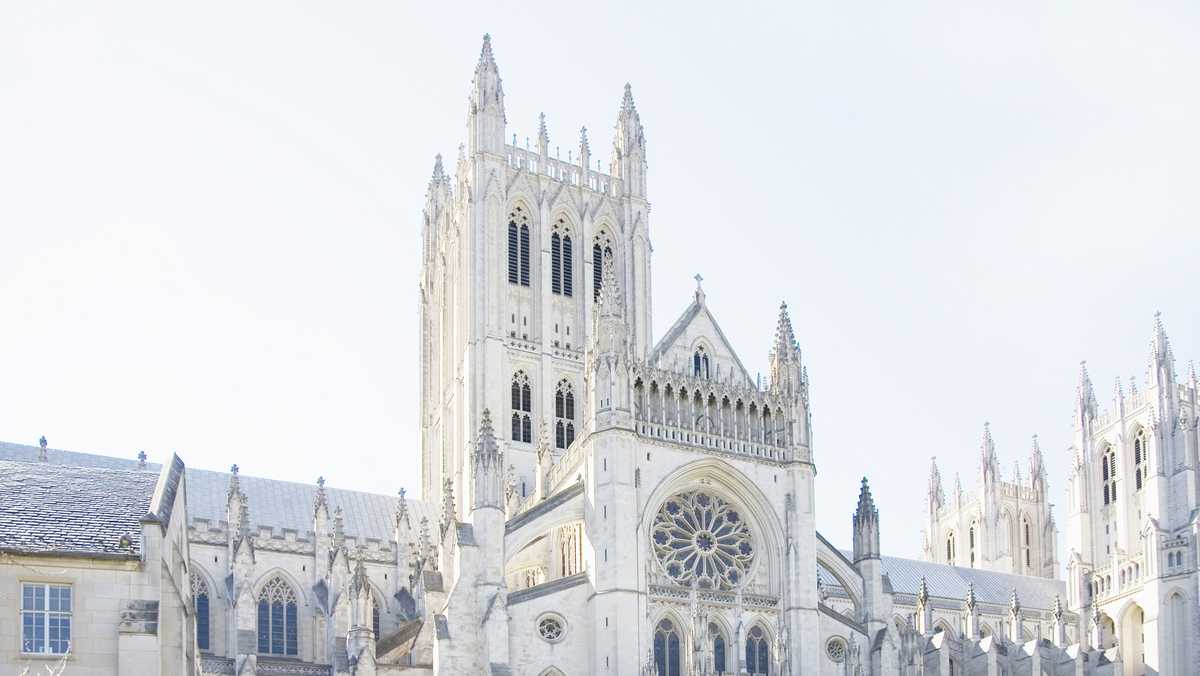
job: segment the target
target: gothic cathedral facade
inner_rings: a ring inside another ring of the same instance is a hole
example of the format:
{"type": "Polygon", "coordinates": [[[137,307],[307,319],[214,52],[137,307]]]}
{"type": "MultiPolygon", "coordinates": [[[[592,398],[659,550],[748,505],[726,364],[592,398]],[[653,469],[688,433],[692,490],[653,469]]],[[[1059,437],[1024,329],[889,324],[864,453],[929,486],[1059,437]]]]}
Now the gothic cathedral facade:
{"type": "MultiPolygon", "coordinates": [[[[1005,528],[969,550],[979,565],[970,566],[956,547],[929,563],[884,557],[879,550],[879,516],[865,478],[852,522],[853,549],[840,552],[815,530],[813,488],[816,471],[808,378],[786,306],[780,306],[765,385],[750,375],[718,324],[700,285],[676,322],[656,341],[651,326],[651,247],[645,131],[628,84],[619,105],[607,172],[592,160],[586,128],[566,160],[552,150],[545,118],[541,117],[535,147],[506,141],[505,95],[490,39],[485,36],[468,98],[467,133],[452,172],[437,157],[425,200],[420,288],[422,343],[422,489],[426,503],[438,502],[438,523],[424,525],[414,552],[411,595],[435,632],[407,658],[438,673],[603,674],[834,674],[1121,673],[1119,659],[1087,643],[1080,614],[1068,608],[1057,566],[1040,452],[1035,450],[1030,483],[1000,483],[990,436],[985,437],[983,514],[1005,528]]],[[[932,505],[927,550],[972,528],[932,505]]]]}

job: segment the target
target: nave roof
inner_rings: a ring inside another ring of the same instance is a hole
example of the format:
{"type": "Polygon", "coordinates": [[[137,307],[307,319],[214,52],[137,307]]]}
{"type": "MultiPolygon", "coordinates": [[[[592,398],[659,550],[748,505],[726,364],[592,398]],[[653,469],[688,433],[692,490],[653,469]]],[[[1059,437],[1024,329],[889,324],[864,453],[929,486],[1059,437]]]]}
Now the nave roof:
{"type": "MultiPolygon", "coordinates": [[[[315,485],[238,474],[241,491],[247,495],[252,532],[265,527],[277,532],[285,529],[293,530],[302,535],[311,531],[313,526],[313,508],[317,490],[315,485]]],[[[334,488],[327,485],[325,489],[330,509],[342,508],[346,535],[357,540],[374,539],[389,543],[394,537],[392,524],[397,502],[397,496],[334,488]]],[[[38,463],[39,447],[0,441],[0,461],[15,461],[49,466],[47,474],[55,477],[63,473],[62,467],[122,470],[127,474],[146,474],[152,490],[161,465],[147,462],[143,468],[137,460],[48,448],[48,462],[38,463]]],[[[186,474],[189,521],[203,519],[215,524],[225,520],[227,495],[231,473],[187,467],[186,474]]],[[[431,524],[437,524],[438,514],[421,501],[406,499],[413,531],[418,530],[422,516],[429,516],[431,524]]],[[[139,517],[147,512],[143,505],[139,517]]]]}

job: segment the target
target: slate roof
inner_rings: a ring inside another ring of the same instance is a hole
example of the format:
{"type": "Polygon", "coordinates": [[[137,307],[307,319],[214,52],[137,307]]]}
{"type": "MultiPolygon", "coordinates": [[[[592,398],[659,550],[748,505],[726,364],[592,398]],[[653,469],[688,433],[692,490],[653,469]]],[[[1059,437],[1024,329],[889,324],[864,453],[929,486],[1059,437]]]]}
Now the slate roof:
{"type": "MultiPolygon", "coordinates": [[[[1039,577],[1017,575],[881,555],[882,569],[890,581],[895,593],[916,596],[923,576],[931,597],[961,602],[966,596],[968,584],[973,582],[976,596],[979,602],[991,605],[1008,605],[1014,588],[1023,607],[1044,610],[1052,610],[1055,595],[1066,601],[1065,582],[1039,577]]],[[[822,581],[831,592],[841,592],[840,586],[831,573],[821,572],[822,581]]],[[[849,557],[850,552],[842,552],[849,557]]]]}
{"type": "Polygon", "coordinates": [[[40,553],[139,558],[142,546],[141,520],[151,509],[151,502],[159,476],[156,472],[0,460],[0,550],[18,553],[40,553]],[[119,542],[123,534],[130,537],[130,547],[122,547],[119,542]]]}
{"type": "MultiPolygon", "coordinates": [[[[317,486],[238,474],[240,487],[247,496],[252,529],[269,528],[277,533],[292,529],[302,536],[311,531],[317,486]]],[[[331,514],[338,506],[342,508],[346,535],[357,540],[374,539],[389,543],[393,538],[392,519],[398,496],[332,488],[327,485],[325,489],[331,514]]],[[[225,521],[227,496],[231,473],[187,467],[186,474],[189,520],[194,524],[198,518],[215,524],[225,521]]],[[[139,461],[103,455],[48,449],[48,462],[39,465],[116,469],[139,471],[139,461]]],[[[39,447],[0,442],[0,461],[13,460],[38,463],[39,447]]],[[[431,529],[435,528],[441,511],[412,498],[407,500],[412,528],[417,530],[423,515],[430,519],[431,529]]],[[[140,473],[157,478],[161,465],[148,463],[140,473]]],[[[147,512],[144,506],[139,517],[147,512]]]]}

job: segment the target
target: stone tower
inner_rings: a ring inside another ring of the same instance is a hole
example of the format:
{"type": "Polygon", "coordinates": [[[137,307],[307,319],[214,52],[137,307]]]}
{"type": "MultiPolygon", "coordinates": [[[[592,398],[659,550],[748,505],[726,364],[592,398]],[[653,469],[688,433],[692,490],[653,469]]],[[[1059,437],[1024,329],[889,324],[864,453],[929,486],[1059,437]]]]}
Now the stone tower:
{"type": "Polygon", "coordinates": [[[437,498],[447,477],[458,495],[465,495],[473,436],[480,426],[480,412],[488,408],[494,416],[497,442],[511,468],[518,497],[530,496],[534,489],[537,433],[544,423],[551,432],[556,456],[582,435],[584,354],[593,327],[606,260],[610,262],[620,290],[631,357],[644,358],[650,346],[650,237],[647,216],[645,135],[630,87],[626,85],[618,107],[609,173],[602,172],[591,154],[586,129],[581,130],[579,145],[563,154],[551,142],[545,116],[539,116],[535,148],[506,137],[505,94],[489,35],[484,37],[467,100],[467,143],[459,147],[457,162],[450,172],[438,155],[427,190],[423,222],[423,259],[420,279],[422,498],[437,498]]]}

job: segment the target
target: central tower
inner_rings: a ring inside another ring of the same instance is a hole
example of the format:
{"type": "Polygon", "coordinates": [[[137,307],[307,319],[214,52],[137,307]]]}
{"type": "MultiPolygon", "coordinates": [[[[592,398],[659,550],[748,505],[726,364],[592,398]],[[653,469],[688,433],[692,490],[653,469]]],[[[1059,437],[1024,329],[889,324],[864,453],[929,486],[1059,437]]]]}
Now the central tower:
{"type": "Polygon", "coordinates": [[[423,250],[420,295],[422,332],[421,369],[422,490],[424,499],[434,499],[447,488],[459,496],[458,505],[468,504],[463,470],[484,408],[491,411],[506,464],[508,498],[517,499],[533,493],[537,445],[541,438],[559,455],[581,434],[585,418],[584,358],[607,260],[618,280],[632,358],[644,358],[650,348],[650,252],[644,132],[629,84],[625,86],[616,121],[608,173],[592,155],[586,128],[580,129],[578,143],[563,154],[551,143],[545,116],[539,116],[536,146],[518,146],[516,134],[506,143],[505,95],[489,36],[485,36],[468,98],[467,135],[451,174],[437,156],[423,214],[423,250]]]}

